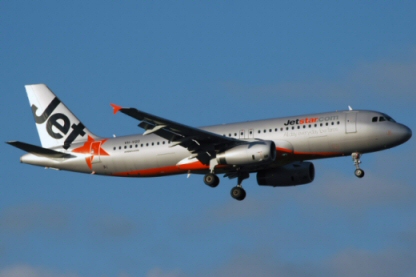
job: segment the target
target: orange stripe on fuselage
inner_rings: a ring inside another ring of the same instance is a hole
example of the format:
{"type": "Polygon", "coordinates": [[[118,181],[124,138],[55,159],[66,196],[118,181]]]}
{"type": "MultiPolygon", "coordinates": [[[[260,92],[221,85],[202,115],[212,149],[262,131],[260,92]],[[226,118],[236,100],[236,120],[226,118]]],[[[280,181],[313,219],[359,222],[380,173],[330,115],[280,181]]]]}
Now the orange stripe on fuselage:
{"type": "MultiPolygon", "coordinates": [[[[156,168],[130,171],[114,173],[113,176],[134,177],[152,177],[168,175],[181,174],[186,173],[189,171],[201,171],[208,170],[209,166],[203,164],[199,161],[191,163],[179,165],[156,168]]],[[[224,168],[228,167],[228,165],[217,165],[216,168],[224,168]]]]}
{"type": "Polygon", "coordinates": [[[189,163],[176,165],[179,166],[177,167],[183,170],[204,170],[209,169],[209,165],[205,165],[200,162],[200,161],[189,163]]]}
{"type": "Polygon", "coordinates": [[[174,166],[170,166],[157,168],[138,170],[114,173],[112,174],[113,176],[128,177],[151,177],[167,175],[180,174],[185,173],[188,171],[181,169],[179,169],[176,165],[174,166]]]}
{"type": "MultiPolygon", "coordinates": [[[[191,163],[178,165],[155,168],[129,171],[113,173],[112,176],[129,177],[152,177],[168,175],[181,174],[187,173],[189,171],[199,171],[208,170],[210,166],[202,164],[199,160],[191,163]]],[[[344,153],[336,152],[304,152],[294,151],[292,154],[292,150],[283,148],[275,148],[279,152],[290,153],[293,161],[300,160],[304,160],[313,158],[342,156],[344,153]]],[[[217,165],[216,168],[224,168],[229,167],[229,165],[217,165]]]]}

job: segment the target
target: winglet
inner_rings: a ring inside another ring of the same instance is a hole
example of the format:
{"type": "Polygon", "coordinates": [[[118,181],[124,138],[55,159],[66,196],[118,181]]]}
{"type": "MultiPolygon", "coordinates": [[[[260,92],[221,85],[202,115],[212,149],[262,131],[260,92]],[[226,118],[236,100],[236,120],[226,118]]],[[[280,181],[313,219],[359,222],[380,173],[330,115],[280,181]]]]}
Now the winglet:
{"type": "Polygon", "coordinates": [[[122,110],[122,107],[115,104],[110,104],[113,108],[113,113],[116,114],[121,108],[122,110]]]}

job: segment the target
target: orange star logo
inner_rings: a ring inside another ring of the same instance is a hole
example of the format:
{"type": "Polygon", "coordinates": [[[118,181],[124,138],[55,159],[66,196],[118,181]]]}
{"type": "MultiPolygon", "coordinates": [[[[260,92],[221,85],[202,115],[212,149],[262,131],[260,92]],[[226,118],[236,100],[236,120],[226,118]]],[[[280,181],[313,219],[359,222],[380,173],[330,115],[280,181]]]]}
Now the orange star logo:
{"type": "Polygon", "coordinates": [[[85,158],[88,166],[92,171],[92,163],[94,159],[95,156],[109,156],[109,154],[100,146],[105,143],[108,139],[105,139],[100,141],[96,141],[90,136],[88,136],[88,139],[86,143],[82,146],[73,150],[72,152],[84,154],[90,154],[90,156],[85,158]]]}

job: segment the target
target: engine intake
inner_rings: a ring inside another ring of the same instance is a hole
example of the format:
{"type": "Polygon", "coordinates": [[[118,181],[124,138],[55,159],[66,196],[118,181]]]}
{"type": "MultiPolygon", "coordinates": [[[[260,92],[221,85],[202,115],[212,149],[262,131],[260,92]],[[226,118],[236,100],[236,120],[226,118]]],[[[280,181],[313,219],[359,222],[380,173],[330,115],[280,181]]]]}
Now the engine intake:
{"type": "Polygon", "coordinates": [[[281,167],[260,171],[257,174],[257,181],[259,185],[264,186],[271,186],[275,187],[280,186],[293,186],[306,184],[311,183],[314,179],[315,175],[315,171],[313,163],[309,162],[303,162],[299,163],[294,163],[286,165],[281,167]]]}
{"type": "Polygon", "coordinates": [[[276,147],[274,141],[256,141],[245,144],[239,145],[216,155],[217,162],[221,165],[249,165],[254,164],[269,163],[274,161],[276,157],[276,147]]]}

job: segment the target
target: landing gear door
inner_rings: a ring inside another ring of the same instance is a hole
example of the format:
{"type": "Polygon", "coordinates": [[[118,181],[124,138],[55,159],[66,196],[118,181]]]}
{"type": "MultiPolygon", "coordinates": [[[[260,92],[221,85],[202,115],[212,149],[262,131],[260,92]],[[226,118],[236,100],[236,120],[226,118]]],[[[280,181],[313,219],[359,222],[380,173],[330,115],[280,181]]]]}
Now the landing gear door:
{"type": "Polygon", "coordinates": [[[346,133],[355,133],[357,132],[356,125],[357,116],[357,112],[349,112],[347,113],[346,114],[346,118],[345,123],[346,129],[346,133]]]}

